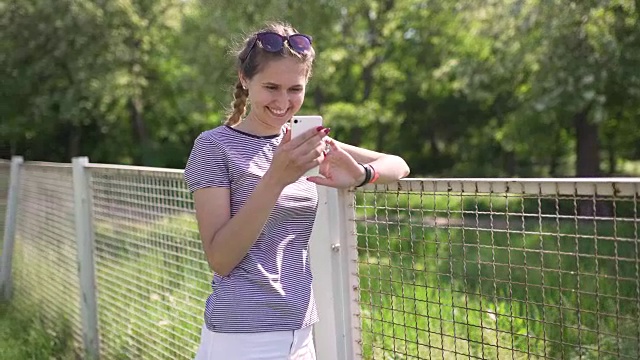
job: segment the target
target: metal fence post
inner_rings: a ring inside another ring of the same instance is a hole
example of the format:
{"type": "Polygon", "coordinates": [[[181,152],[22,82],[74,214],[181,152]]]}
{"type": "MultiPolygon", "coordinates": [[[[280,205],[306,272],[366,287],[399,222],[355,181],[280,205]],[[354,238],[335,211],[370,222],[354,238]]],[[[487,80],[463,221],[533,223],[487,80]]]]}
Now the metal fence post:
{"type": "Polygon", "coordinates": [[[21,166],[24,161],[22,156],[13,156],[11,160],[9,189],[8,190],[7,205],[5,217],[2,256],[0,264],[0,296],[5,300],[10,300],[12,289],[12,281],[11,277],[12,265],[12,259],[17,223],[17,215],[19,202],[20,178],[21,166]]]}
{"type": "Polygon", "coordinates": [[[72,161],[76,239],[81,297],[80,302],[82,319],[83,339],[86,359],[99,359],[98,319],[97,312],[94,254],[94,234],[92,220],[92,207],[90,185],[90,173],[86,170],[86,166],[89,162],[87,157],[75,157],[72,161]]]}
{"type": "Polygon", "coordinates": [[[314,294],[316,299],[320,320],[314,327],[314,338],[318,360],[353,360],[359,352],[354,346],[355,341],[352,329],[352,321],[351,294],[353,290],[349,273],[349,267],[345,262],[354,254],[348,250],[350,246],[344,237],[349,231],[345,225],[349,223],[337,189],[318,186],[319,201],[318,210],[310,242],[311,264],[314,275],[314,294]]]}
{"type": "Polygon", "coordinates": [[[350,359],[362,359],[360,323],[360,310],[359,299],[360,293],[358,267],[358,247],[357,231],[355,219],[355,196],[347,188],[334,192],[333,198],[336,204],[337,213],[336,220],[341,233],[340,240],[341,284],[343,290],[341,307],[343,311],[345,335],[345,340],[346,352],[350,359]]]}

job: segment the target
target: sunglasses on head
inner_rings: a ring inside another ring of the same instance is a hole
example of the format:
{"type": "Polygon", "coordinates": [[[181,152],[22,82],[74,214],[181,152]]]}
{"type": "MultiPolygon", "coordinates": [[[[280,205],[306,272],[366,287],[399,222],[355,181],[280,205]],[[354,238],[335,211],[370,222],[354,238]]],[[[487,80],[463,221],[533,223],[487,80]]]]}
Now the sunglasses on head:
{"type": "Polygon", "coordinates": [[[256,43],[260,42],[261,47],[266,51],[274,53],[279,52],[284,48],[285,41],[292,50],[300,54],[304,54],[311,50],[312,37],[304,34],[294,34],[286,36],[272,32],[262,32],[256,34],[249,50],[243,60],[244,61],[248,58],[256,43]]]}

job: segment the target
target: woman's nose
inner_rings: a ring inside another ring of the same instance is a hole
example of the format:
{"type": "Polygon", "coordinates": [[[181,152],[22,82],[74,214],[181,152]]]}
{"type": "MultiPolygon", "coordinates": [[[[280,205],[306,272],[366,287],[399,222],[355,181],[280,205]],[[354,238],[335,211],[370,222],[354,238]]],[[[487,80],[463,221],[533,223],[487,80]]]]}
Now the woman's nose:
{"type": "Polygon", "coordinates": [[[288,92],[284,91],[286,92],[280,92],[278,95],[276,103],[278,106],[282,106],[282,108],[287,108],[291,100],[291,96],[288,92]]]}

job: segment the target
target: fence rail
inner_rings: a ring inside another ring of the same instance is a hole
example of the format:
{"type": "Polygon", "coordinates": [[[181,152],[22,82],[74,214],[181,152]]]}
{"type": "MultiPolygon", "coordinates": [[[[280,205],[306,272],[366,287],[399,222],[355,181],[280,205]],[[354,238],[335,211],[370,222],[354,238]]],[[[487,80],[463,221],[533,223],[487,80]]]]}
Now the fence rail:
{"type": "MultiPolygon", "coordinates": [[[[353,191],[319,188],[320,204],[310,248],[321,322],[314,327],[319,359],[491,359],[640,358],[640,255],[638,238],[640,178],[614,178],[610,179],[410,179],[387,185],[372,185],[353,191]]],[[[89,235],[82,233],[79,217],[78,179],[71,164],[29,163],[21,164],[17,209],[8,209],[10,163],[0,161],[0,213],[17,210],[12,269],[13,301],[22,309],[40,308],[51,326],[63,319],[68,322],[79,354],[94,354],[105,359],[192,359],[198,343],[204,302],[210,290],[211,273],[202,253],[191,197],[178,170],[88,163],[78,167],[87,180],[89,235]],[[91,350],[90,307],[87,290],[95,295],[97,350],[91,350]],[[82,274],[83,243],[92,244],[93,274],[82,274]]],[[[7,259],[5,238],[2,260],[7,259]]]]}

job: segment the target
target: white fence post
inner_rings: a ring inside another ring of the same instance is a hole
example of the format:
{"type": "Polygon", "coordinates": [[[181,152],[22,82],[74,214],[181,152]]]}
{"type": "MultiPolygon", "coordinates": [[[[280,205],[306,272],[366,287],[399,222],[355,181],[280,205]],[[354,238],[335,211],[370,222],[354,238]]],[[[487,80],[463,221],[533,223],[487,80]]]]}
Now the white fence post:
{"type": "Polygon", "coordinates": [[[340,242],[341,246],[340,249],[341,277],[343,292],[342,305],[346,338],[346,349],[348,356],[352,359],[362,359],[361,339],[360,324],[359,286],[358,263],[357,232],[355,218],[355,196],[347,190],[339,190],[334,197],[338,210],[338,223],[341,231],[340,242]]]}
{"type": "Polygon", "coordinates": [[[82,320],[83,338],[85,354],[85,359],[99,359],[98,321],[97,310],[94,254],[94,234],[92,220],[92,207],[90,185],[90,173],[85,169],[89,161],[87,157],[76,157],[72,159],[74,199],[75,222],[79,276],[81,295],[80,303],[82,320]]]}
{"type": "Polygon", "coordinates": [[[359,335],[355,333],[353,319],[358,317],[357,305],[353,301],[353,292],[357,290],[357,276],[353,270],[357,264],[352,259],[355,249],[353,241],[353,233],[346,208],[349,203],[349,195],[346,190],[340,191],[330,188],[318,186],[319,202],[318,210],[310,244],[311,264],[314,275],[314,294],[316,299],[320,320],[314,327],[314,338],[318,360],[349,360],[358,358],[360,353],[359,345],[359,335]]]}
{"type": "Polygon", "coordinates": [[[10,175],[10,179],[8,191],[6,212],[5,217],[3,247],[2,256],[0,264],[0,296],[5,300],[9,300],[12,292],[12,280],[11,276],[12,268],[12,259],[17,223],[17,215],[19,203],[20,180],[21,166],[24,161],[22,156],[13,156],[11,160],[10,175]]]}

